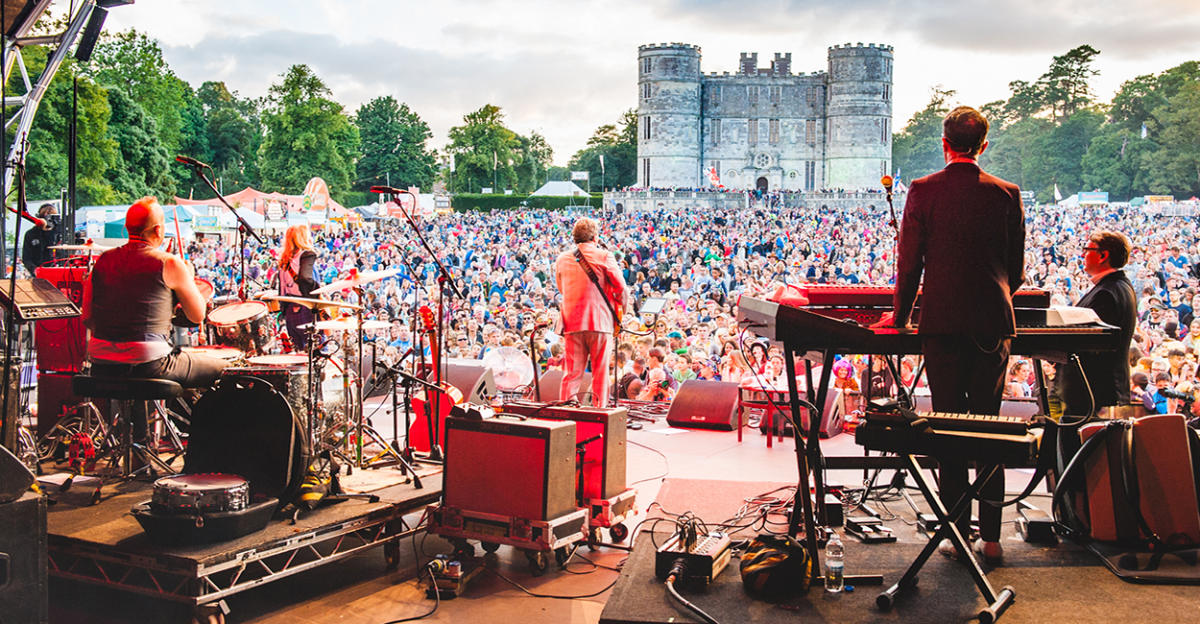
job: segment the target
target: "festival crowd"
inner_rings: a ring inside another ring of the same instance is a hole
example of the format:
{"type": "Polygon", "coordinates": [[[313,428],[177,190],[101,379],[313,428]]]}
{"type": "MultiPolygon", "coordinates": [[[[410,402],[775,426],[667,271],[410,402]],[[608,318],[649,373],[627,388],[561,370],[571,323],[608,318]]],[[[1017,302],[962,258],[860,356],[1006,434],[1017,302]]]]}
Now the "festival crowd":
{"type": "MultiPolygon", "coordinates": [[[[779,351],[738,331],[734,308],[739,294],[763,292],[777,283],[889,284],[892,280],[895,240],[887,209],[771,209],[764,208],[721,211],[665,208],[653,212],[613,211],[591,214],[601,225],[600,243],[615,252],[633,296],[618,343],[618,392],[622,398],[669,400],[681,382],[695,378],[782,385],[783,361],[779,351]],[[658,298],[665,304],[657,314],[637,313],[658,298]]],[[[1200,352],[1200,230],[1189,219],[1148,217],[1134,209],[1027,207],[1026,286],[1049,290],[1053,305],[1070,305],[1092,285],[1082,268],[1081,251],[1091,230],[1107,229],[1127,234],[1134,246],[1126,271],[1138,294],[1139,324],[1130,352],[1135,398],[1154,411],[1175,411],[1181,406],[1160,392],[1165,388],[1189,393],[1199,387],[1197,357],[1200,352]]],[[[544,369],[560,367],[563,345],[555,333],[558,297],[551,268],[556,255],[571,247],[571,227],[580,211],[523,210],[455,213],[423,222],[421,231],[439,260],[460,284],[465,298],[448,297],[446,356],[478,359],[494,349],[509,347],[528,356],[529,334],[540,324],[536,345],[544,369]]],[[[395,361],[413,345],[414,309],[425,304],[437,310],[437,267],[406,223],[381,221],[364,227],[314,232],[317,280],[325,285],[350,273],[396,269],[399,274],[367,285],[364,296],[367,317],[391,323],[375,337],[383,358],[395,361]]],[[[212,238],[192,242],[190,251],[200,276],[213,281],[219,302],[236,290],[239,267],[236,248],[212,238]]],[[[267,245],[250,247],[245,254],[251,292],[273,290],[280,241],[268,238],[267,245]]],[[[1005,396],[1036,397],[1037,383],[1031,361],[1013,357],[1005,396]]],[[[858,391],[868,359],[849,355],[834,367],[838,386],[858,391]]],[[[902,379],[920,368],[912,356],[901,366],[902,379]]]]}

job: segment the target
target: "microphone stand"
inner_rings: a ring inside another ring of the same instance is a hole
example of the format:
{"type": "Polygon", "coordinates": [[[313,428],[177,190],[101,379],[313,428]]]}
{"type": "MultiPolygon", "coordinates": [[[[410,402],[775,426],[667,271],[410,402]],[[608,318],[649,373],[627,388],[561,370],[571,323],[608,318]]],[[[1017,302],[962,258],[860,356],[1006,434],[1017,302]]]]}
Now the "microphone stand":
{"type": "Polygon", "coordinates": [[[533,382],[536,400],[539,404],[542,400],[538,369],[538,361],[536,343],[536,337],[539,331],[544,328],[536,325],[530,334],[530,357],[533,368],[533,382]]]}
{"type": "Polygon", "coordinates": [[[214,194],[217,199],[233,214],[239,223],[238,234],[238,245],[240,260],[240,272],[238,296],[241,301],[246,301],[246,268],[245,264],[246,238],[247,233],[251,236],[261,245],[266,243],[236,209],[225,200],[215,185],[203,172],[202,166],[183,163],[187,166],[191,166],[196,175],[201,179],[214,194]]]}

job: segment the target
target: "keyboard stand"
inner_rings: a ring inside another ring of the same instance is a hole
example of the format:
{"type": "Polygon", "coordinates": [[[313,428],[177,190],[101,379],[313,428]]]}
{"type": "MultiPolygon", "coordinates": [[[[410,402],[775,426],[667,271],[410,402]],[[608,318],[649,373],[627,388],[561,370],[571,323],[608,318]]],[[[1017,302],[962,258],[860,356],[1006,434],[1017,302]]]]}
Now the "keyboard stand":
{"type": "Polygon", "coordinates": [[[990,624],[996,621],[1015,600],[1015,590],[1010,586],[1005,586],[997,593],[986,577],[970,545],[954,523],[949,519],[964,513],[986,483],[1001,467],[994,465],[983,474],[978,474],[967,490],[953,506],[951,514],[947,512],[928,477],[922,470],[915,455],[903,454],[902,458],[926,501],[939,521],[939,527],[899,581],[880,594],[876,600],[877,607],[885,611],[890,610],[895,601],[906,592],[917,585],[919,572],[943,538],[948,538],[955,547],[962,561],[967,564],[969,572],[988,606],[979,612],[979,620],[984,624],[990,624]]]}

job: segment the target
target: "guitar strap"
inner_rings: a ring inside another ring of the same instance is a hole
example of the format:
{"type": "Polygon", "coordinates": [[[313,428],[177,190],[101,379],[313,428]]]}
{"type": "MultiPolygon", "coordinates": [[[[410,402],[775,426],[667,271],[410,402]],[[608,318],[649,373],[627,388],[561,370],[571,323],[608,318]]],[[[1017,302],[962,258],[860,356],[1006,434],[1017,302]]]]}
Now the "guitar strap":
{"type": "Polygon", "coordinates": [[[620,320],[614,306],[605,292],[594,269],[584,256],[581,250],[577,248],[574,255],[591,281],[600,293],[603,301],[611,313],[614,320],[615,327],[619,329],[620,320]]]}

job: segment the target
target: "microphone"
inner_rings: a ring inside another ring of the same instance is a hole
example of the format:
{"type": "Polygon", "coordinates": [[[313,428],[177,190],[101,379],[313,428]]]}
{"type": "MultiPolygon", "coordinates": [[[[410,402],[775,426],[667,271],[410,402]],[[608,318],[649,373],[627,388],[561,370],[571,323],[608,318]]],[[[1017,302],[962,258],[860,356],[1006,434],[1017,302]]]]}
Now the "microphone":
{"type": "Polygon", "coordinates": [[[177,155],[174,159],[178,162],[193,167],[211,169],[207,164],[190,157],[182,155],[177,155]]]}
{"type": "Polygon", "coordinates": [[[395,187],[380,185],[370,187],[370,192],[375,193],[405,194],[409,191],[406,190],[402,190],[395,187]]]}
{"type": "Polygon", "coordinates": [[[881,184],[884,188],[884,189],[890,193],[893,186],[893,178],[885,174],[881,179],[881,184]]]}
{"type": "Polygon", "coordinates": [[[44,229],[47,222],[43,219],[34,216],[26,210],[22,210],[19,212],[12,210],[15,212],[22,218],[31,222],[36,227],[44,229]]]}

